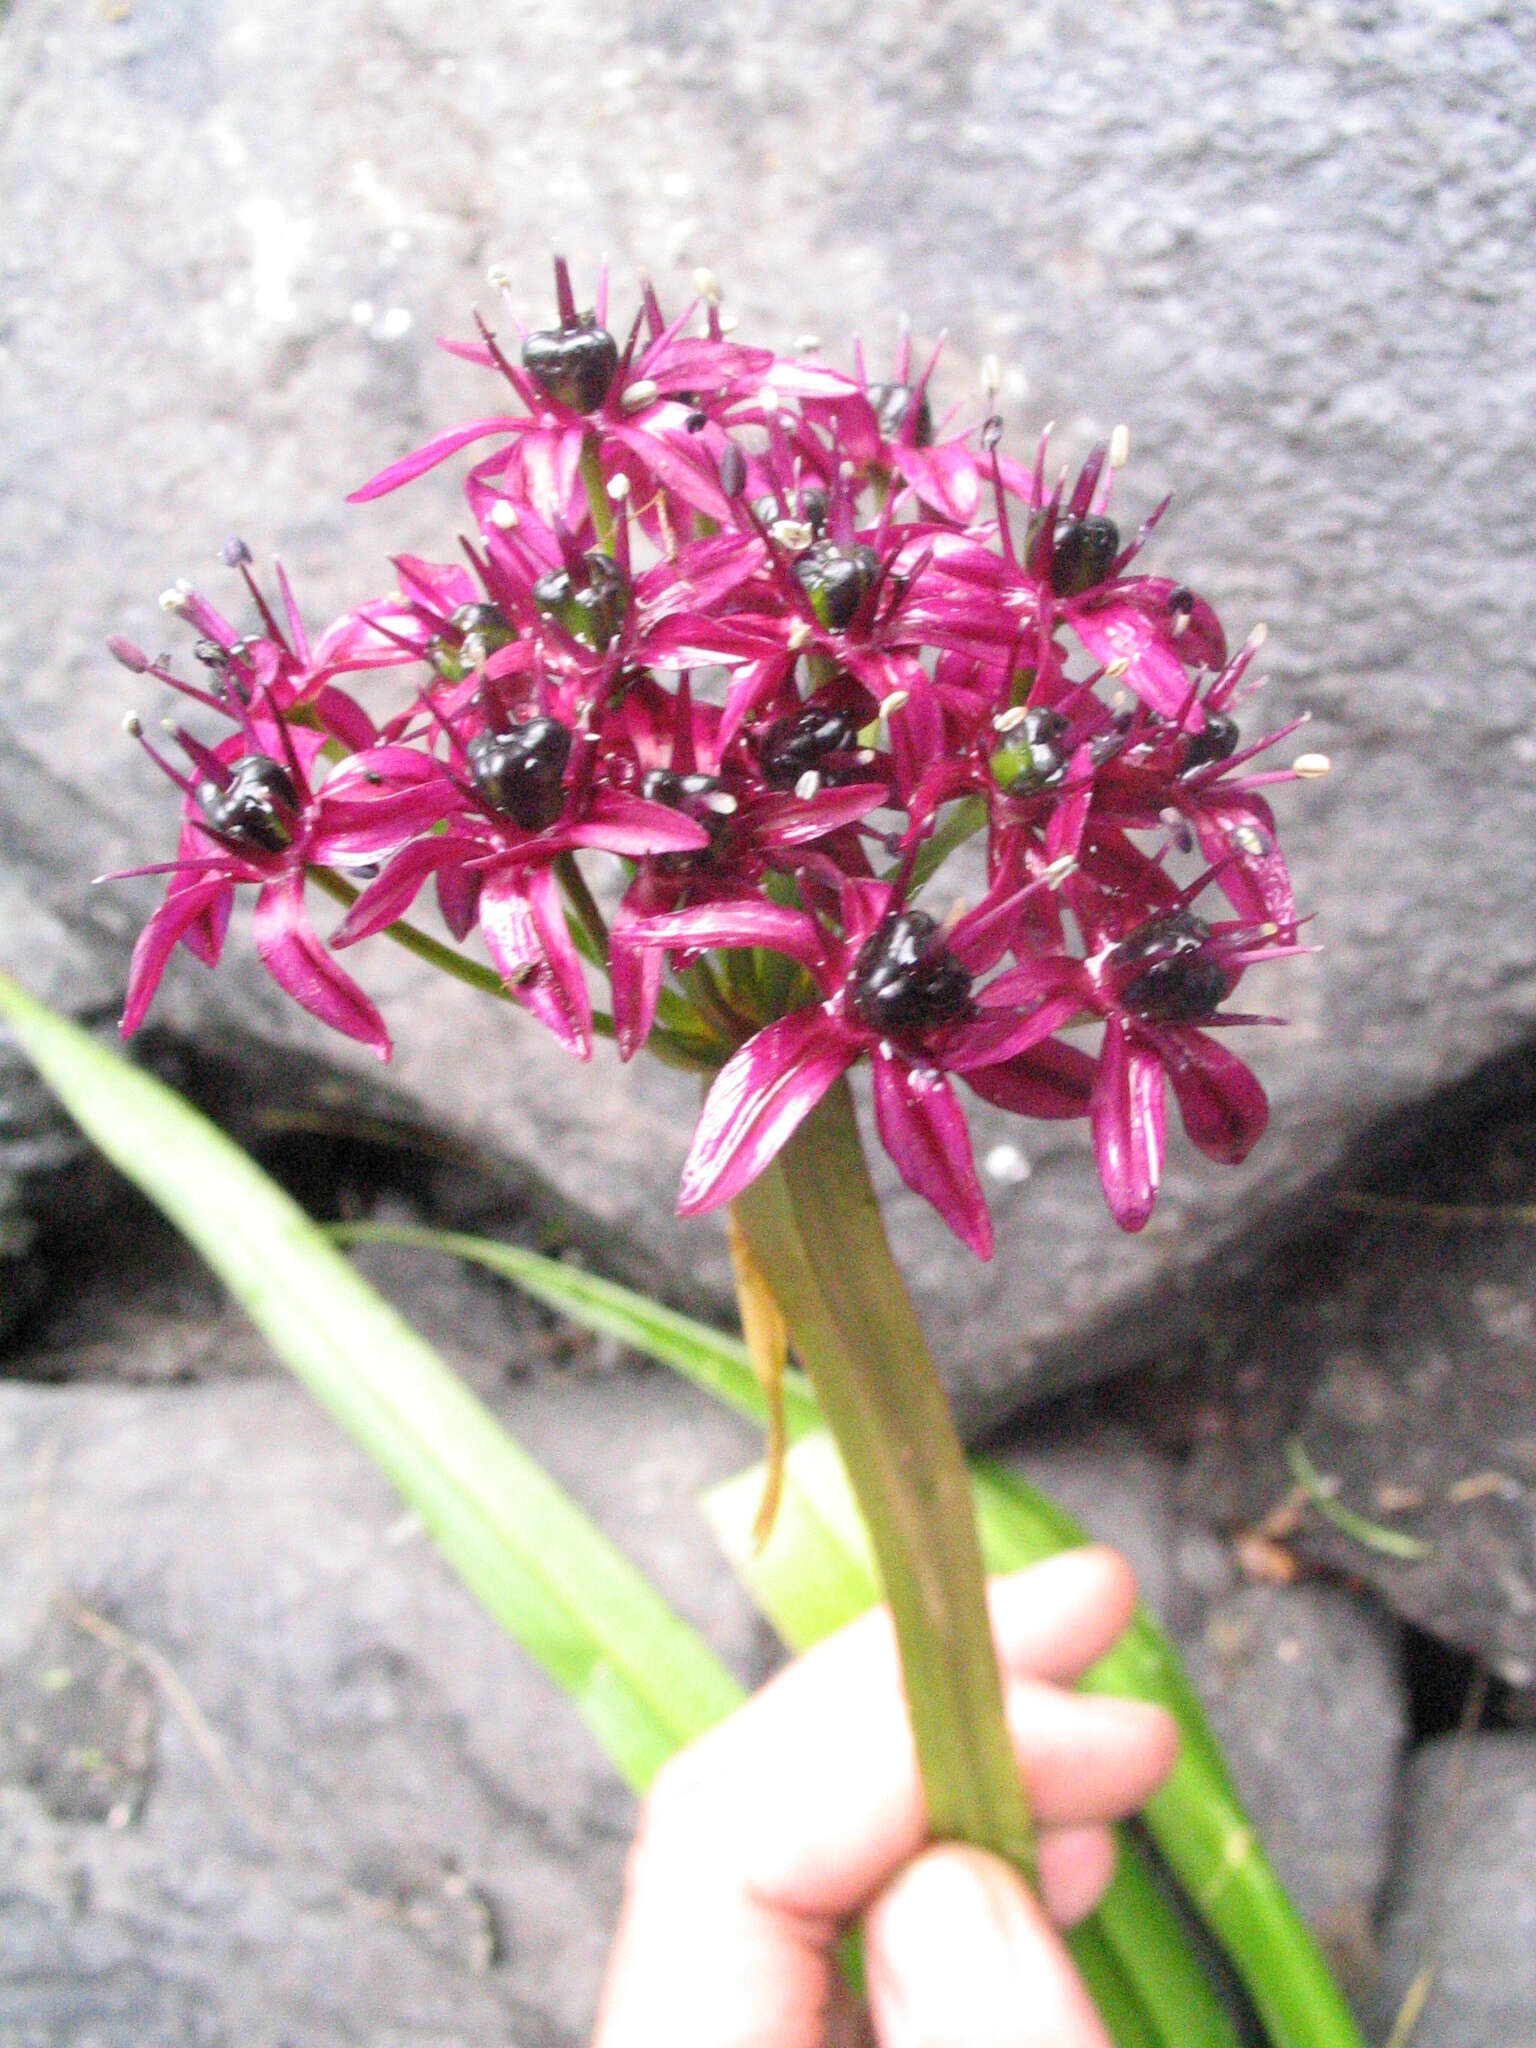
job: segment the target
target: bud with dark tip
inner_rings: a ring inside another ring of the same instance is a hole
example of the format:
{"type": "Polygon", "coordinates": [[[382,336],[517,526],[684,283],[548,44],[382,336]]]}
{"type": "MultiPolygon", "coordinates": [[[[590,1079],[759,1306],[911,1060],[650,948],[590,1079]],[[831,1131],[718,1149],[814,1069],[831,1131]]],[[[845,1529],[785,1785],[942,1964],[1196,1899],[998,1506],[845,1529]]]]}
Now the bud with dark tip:
{"type": "Polygon", "coordinates": [[[793,788],[807,771],[821,770],[828,756],[850,750],[857,744],[858,722],[852,712],[819,707],[814,704],[775,720],[758,743],[758,758],[765,780],[776,788],[793,788]]]}
{"type": "Polygon", "coordinates": [[[1058,712],[1044,708],[1029,709],[1007,732],[1002,745],[992,754],[991,767],[998,788],[1014,794],[1025,795],[1060,783],[1070,757],[1068,721],[1058,712]]]}
{"type": "Polygon", "coordinates": [[[1191,911],[1181,908],[1151,918],[1112,950],[1107,960],[1112,976],[1119,980],[1119,1005],[1148,1022],[1178,1024],[1208,1020],[1232,987],[1233,973],[1209,947],[1211,929],[1191,911]]]}
{"type": "Polygon", "coordinates": [[[564,775],[572,747],[572,732],[558,720],[540,716],[501,732],[484,730],[469,740],[466,750],[471,776],[477,794],[488,809],[507,817],[524,830],[538,832],[554,824],[564,810],[564,775]]]}
{"type": "Polygon", "coordinates": [[[222,786],[210,777],[198,783],[194,796],[208,830],[218,840],[238,850],[280,854],[291,846],[298,830],[302,802],[289,769],[267,756],[254,754],[239,757],[230,765],[226,782],[222,786]]]}
{"type": "Polygon", "coordinates": [[[522,366],[554,401],[586,415],[596,411],[607,397],[618,369],[619,351],[613,336],[590,317],[574,325],[529,333],[522,347],[522,366]]]}
{"type": "Polygon", "coordinates": [[[1197,732],[1184,735],[1182,753],[1182,773],[1205,764],[1229,759],[1239,746],[1240,732],[1237,721],[1228,714],[1206,710],[1204,726],[1197,732]]]}
{"type": "Polygon", "coordinates": [[[833,631],[848,626],[879,572],[879,561],[873,549],[860,543],[844,549],[828,539],[818,540],[794,565],[794,574],[806,593],[819,623],[833,631]]]}
{"type": "Polygon", "coordinates": [[[971,1010],[969,971],[943,946],[935,919],[921,911],[906,911],[887,918],[863,945],[855,961],[851,985],[852,1006],[863,1023],[876,1032],[897,1034],[922,1032],[964,1018],[971,1010]]]}
{"type": "MultiPolygon", "coordinates": [[[[889,441],[902,430],[913,410],[914,395],[911,386],[901,382],[869,384],[866,394],[875,411],[882,436],[889,441]]],[[[934,437],[931,411],[925,392],[916,398],[913,439],[918,446],[930,446],[934,437]]]]}
{"type": "Polygon", "coordinates": [[[603,652],[618,633],[628,607],[629,591],[622,573],[611,557],[595,550],[583,556],[581,566],[585,581],[578,582],[566,567],[548,572],[534,583],[531,596],[539,609],[555,619],[574,638],[594,651],[603,652]]]}
{"type": "Polygon", "coordinates": [[[1057,597],[1072,597],[1101,584],[1109,575],[1120,549],[1120,536],[1114,521],[1101,514],[1089,514],[1082,518],[1068,521],[1057,532],[1052,551],[1049,576],[1052,590],[1057,597]]]}

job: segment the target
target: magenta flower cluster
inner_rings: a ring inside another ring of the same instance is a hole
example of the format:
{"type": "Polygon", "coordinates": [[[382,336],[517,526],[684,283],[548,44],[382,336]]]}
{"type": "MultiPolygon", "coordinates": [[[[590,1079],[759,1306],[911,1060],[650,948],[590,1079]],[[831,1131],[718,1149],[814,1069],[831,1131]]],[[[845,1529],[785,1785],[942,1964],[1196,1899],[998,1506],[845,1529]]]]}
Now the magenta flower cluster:
{"type": "Polygon", "coordinates": [[[269,973],[308,1012],[388,1056],[384,1021],[336,955],[384,931],[449,963],[478,936],[503,991],[585,1060],[598,1030],[711,1076],[678,1202],[690,1214],[732,1199],[763,1169],[839,1074],[867,1060],[878,1136],[901,1174],[984,1257],[991,1225],[956,1084],[1024,1117],[1088,1117],[1108,1206],[1127,1230],[1147,1222],[1160,1179],[1169,1088],[1192,1142],[1215,1160],[1241,1161],[1263,1130],[1265,1095],[1217,1033],[1258,1019],[1224,1008],[1250,963],[1299,950],[1292,891],[1262,787],[1294,771],[1257,771],[1234,716],[1257,637],[1231,656],[1214,611],[1185,584],[1134,566],[1161,505],[1127,543],[1107,507],[1124,437],[1058,478],[1004,455],[996,416],[967,432],[933,420],[928,365],[915,375],[905,343],[885,381],[729,339],[713,290],[669,324],[649,288],[622,341],[607,326],[606,291],[583,313],[560,262],[555,327],[446,347],[499,376],[516,405],[444,432],[352,494],[374,499],[477,442],[459,560],[394,559],[395,585],[309,638],[280,566],[274,610],[237,542],[225,549],[256,609],[245,633],[185,586],[162,600],[196,629],[197,682],[119,640],[113,651],[219,721],[222,738],[173,727],[187,767],[157,756],[185,798],[167,896],[138,940],[122,1030],[138,1027],[175,945],[216,963],[237,889],[254,888],[254,943],[269,973]],[[973,902],[946,898],[941,864],[970,840],[973,902]],[[308,920],[307,882],[349,905],[327,939],[308,920]],[[407,922],[428,889],[445,939],[407,922]]]}

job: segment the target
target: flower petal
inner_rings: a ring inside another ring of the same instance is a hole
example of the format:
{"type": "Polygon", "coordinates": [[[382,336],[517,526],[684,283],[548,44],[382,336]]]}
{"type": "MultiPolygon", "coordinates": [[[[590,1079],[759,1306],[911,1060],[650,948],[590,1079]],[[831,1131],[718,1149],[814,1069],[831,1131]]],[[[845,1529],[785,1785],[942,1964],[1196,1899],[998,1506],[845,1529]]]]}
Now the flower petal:
{"type": "Polygon", "coordinates": [[[1174,1088],[1186,1134],[1203,1153],[1220,1163],[1235,1164],[1243,1160],[1266,1129],[1269,1108],[1263,1088],[1242,1060],[1200,1031],[1144,1028],[1174,1088]]]}
{"type": "Polygon", "coordinates": [[[1088,1114],[1097,1067],[1092,1057],[1077,1047],[1049,1038],[1006,1061],[967,1072],[964,1077],[969,1088],[984,1099],[1012,1113],[1044,1120],[1063,1120],[1088,1114]]]}
{"type": "Polygon", "coordinates": [[[1119,1018],[1113,1017],[1107,1021],[1090,1110],[1097,1167],[1107,1201],[1116,1222],[1128,1232],[1142,1229],[1151,1215],[1162,1172],[1165,1120],[1163,1068],[1155,1052],[1131,1040],[1119,1018]]]}
{"type": "Polygon", "coordinates": [[[218,873],[173,881],[164,900],[140,933],[131,958],[124,1009],[118,1030],[125,1039],[139,1028],[152,1000],[171,952],[180,940],[206,965],[216,965],[235,890],[226,874],[218,873]]]}
{"type": "Polygon", "coordinates": [[[369,997],[341,970],[309,924],[303,902],[304,878],[302,869],[294,869],[259,889],[252,918],[256,952],[272,978],[307,1011],[332,1028],[371,1047],[381,1059],[389,1059],[390,1041],[381,1016],[369,997]]]}
{"type": "Polygon", "coordinates": [[[469,443],[492,434],[511,431],[517,423],[504,415],[472,421],[444,431],[417,449],[389,465],[348,495],[347,502],[364,502],[392,491],[437,465],[469,443]]]}
{"type": "Polygon", "coordinates": [[[947,1081],[934,1069],[912,1067],[884,1043],[872,1053],[873,1097],[876,1125],[880,1140],[907,1186],[930,1202],[955,1232],[981,1260],[991,1258],[993,1245],[989,1211],[975,1172],[966,1118],[947,1081]]]}
{"type": "Polygon", "coordinates": [[[840,1073],[851,1064],[859,1048],[822,1007],[794,1012],[771,1023],[740,1048],[720,1071],[709,1092],[683,1170],[677,1207],[679,1215],[698,1214],[733,1198],[763,1170],[840,1073]]]}
{"type": "Polygon", "coordinates": [[[551,870],[506,865],[488,874],[480,890],[479,924],[492,959],[514,999],[542,1022],[578,1059],[591,1057],[591,1010],[580,962],[567,932],[551,870]]]}

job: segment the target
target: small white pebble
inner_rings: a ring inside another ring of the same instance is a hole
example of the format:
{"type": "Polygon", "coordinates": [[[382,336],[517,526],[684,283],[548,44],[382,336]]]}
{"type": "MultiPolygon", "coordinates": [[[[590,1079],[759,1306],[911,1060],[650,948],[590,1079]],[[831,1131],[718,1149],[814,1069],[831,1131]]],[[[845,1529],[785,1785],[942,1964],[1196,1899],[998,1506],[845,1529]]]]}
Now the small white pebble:
{"type": "Polygon", "coordinates": [[[1020,1185],[1031,1177],[1030,1161],[1018,1146],[1004,1142],[990,1147],[983,1157],[984,1170],[990,1179],[1005,1185],[1020,1185]]]}

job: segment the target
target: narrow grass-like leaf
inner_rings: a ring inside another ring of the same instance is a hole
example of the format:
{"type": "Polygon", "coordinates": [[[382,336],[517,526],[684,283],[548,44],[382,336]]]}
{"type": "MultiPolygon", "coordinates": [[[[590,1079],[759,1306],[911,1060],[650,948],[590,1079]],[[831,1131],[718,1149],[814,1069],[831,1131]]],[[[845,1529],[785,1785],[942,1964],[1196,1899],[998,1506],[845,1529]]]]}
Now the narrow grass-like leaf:
{"type": "Polygon", "coordinates": [[[288,1366],[332,1412],[419,1512],[468,1588],[567,1691],[625,1779],[641,1788],[670,1753],[728,1712],[742,1696],[736,1682],[699,1639],[425,1344],[332,1247],[325,1234],[245,1154],[170,1090],[0,977],[0,1017],[85,1132],[200,1250],[288,1366]]]}
{"type": "MultiPolygon", "coordinates": [[[[595,1333],[615,1339],[635,1351],[670,1367],[697,1387],[749,1419],[767,1425],[767,1407],[743,1342],[618,1284],[557,1259],[483,1237],[405,1226],[359,1223],[333,1226],[330,1235],[340,1243],[385,1242],[458,1257],[510,1280],[534,1298],[595,1333]]],[[[787,1431],[795,1437],[821,1426],[815,1400],[802,1374],[790,1368],[782,1375],[787,1431]]]]}

